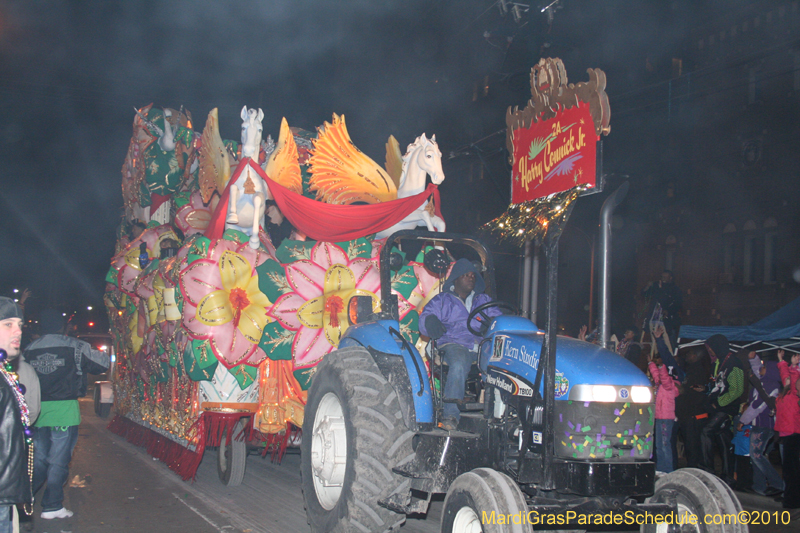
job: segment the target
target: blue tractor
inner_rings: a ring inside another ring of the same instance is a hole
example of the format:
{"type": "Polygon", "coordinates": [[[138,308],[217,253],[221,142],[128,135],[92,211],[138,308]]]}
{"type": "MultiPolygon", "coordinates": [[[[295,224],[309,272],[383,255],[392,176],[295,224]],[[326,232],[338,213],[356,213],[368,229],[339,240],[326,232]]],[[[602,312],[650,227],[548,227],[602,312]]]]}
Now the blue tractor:
{"type": "MultiPolygon", "coordinates": [[[[717,513],[736,514],[742,509],[733,492],[717,478],[700,470],[686,469],[659,476],[651,459],[654,423],[654,396],[648,378],[630,362],[596,345],[555,335],[554,297],[550,300],[545,331],[523,317],[505,314],[492,320],[482,335],[471,399],[464,402],[458,428],[449,432],[438,427],[442,406],[435,372],[429,374],[421,354],[400,333],[396,297],[391,294],[392,249],[398,244],[435,242],[453,257],[466,248],[469,258],[479,260],[489,295],[495,297],[493,263],[484,245],[465,235],[408,230],[393,234],[381,251],[381,310],[375,314],[369,297],[356,297],[348,304],[352,323],[337,348],[318,365],[308,396],[303,427],[301,471],[305,505],[312,532],[383,532],[400,528],[408,514],[426,513],[433,494],[446,494],[442,516],[442,532],[521,532],[558,529],[587,530],[607,519],[616,524],[641,524],[644,531],[747,531],[747,525],[670,525],[653,523],[656,516],[717,513]]],[[[556,293],[557,239],[548,251],[548,291],[556,293]]],[[[510,304],[494,301],[472,311],[469,322],[491,305],[513,310],[510,304]]],[[[425,265],[442,277],[448,265],[434,258],[425,265]]]]}

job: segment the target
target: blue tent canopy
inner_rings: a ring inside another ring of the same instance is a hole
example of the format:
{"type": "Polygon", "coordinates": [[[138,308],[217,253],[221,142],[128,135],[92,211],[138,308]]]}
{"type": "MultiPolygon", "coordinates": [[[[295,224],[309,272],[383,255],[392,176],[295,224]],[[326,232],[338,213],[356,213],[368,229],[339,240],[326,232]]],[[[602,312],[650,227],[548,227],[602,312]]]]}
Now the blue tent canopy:
{"type": "Polygon", "coordinates": [[[710,327],[692,326],[683,326],[679,328],[679,339],[693,339],[704,340],[715,334],[725,335],[729,341],[750,342],[770,342],[784,340],[796,339],[800,337],[800,299],[799,297],[776,312],[749,326],[714,326],[710,327]]]}

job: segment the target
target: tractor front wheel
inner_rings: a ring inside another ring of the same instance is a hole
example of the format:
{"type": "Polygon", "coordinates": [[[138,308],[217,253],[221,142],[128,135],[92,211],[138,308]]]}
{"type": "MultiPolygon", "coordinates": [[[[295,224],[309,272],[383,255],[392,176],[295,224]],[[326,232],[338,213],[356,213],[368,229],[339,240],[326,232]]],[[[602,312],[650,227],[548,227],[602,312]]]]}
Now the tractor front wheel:
{"type": "Polygon", "coordinates": [[[441,533],[529,533],[533,530],[528,522],[528,510],[524,496],[518,486],[509,476],[489,468],[478,468],[458,476],[449,488],[445,499],[441,522],[441,533]]]}
{"type": "Polygon", "coordinates": [[[642,526],[642,533],[665,533],[676,530],[682,533],[747,533],[748,526],[736,522],[742,507],[734,492],[719,478],[700,469],[683,468],[661,476],[657,479],[654,494],[648,501],[652,503],[667,503],[676,505],[676,527],[665,524],[650,524],[642,526]]]}

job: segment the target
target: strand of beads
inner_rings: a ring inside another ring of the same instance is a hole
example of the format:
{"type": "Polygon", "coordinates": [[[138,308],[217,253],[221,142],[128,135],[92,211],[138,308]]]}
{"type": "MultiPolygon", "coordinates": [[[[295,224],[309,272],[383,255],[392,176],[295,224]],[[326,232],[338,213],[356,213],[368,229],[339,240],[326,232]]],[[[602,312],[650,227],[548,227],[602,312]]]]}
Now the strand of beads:
{"type": "Polygon", "coordinates": [[[32,442],[32,432],[30,425],[29,411],[24,396],[25,389],[24,385],[20,383],[17,375],[13,370],[11,363],[5,350],[0,349],[0,373],[9,385],[13,392],[21,414],[21,419],[24,428],[25,440],[29,446],[32,442]]]}
{"type": "Polygon", "coordinates": [[[24,512],[30,516],[33,511],[33,456],[33,440],[28,407],[24,397],[25,390],[25,386],[19,382],[19,378],[17,373],[13,372],[13,368],[5,350],[0,349],[0,373],[8,384],[13,392],[19,408],[24,431],[25,439],[28,449],[28,473],[31,491],[31,504],[24,504],[24,512]]]}

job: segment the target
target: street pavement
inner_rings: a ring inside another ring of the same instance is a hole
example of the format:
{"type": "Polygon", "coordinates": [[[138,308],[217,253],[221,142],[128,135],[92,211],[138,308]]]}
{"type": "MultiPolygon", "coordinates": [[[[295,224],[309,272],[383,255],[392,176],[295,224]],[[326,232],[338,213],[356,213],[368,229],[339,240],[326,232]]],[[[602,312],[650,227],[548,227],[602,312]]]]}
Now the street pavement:
{"type": "MultiPolygon", "coordinates": [[[[207,451],[194,482],[184,482],[161,462],[153,460],[143,449],[132,445],[106,429],[108,421],[94,416],[91,400],[81,399],[82,423],[66,489],[65,506],[76,513],[71,519],[45,521],[39,518],[41,507],[36,504],[33,531],[41,533],[143,532],[148,533],[186,532],[209,533],[291,533],[308,531],[300,486],[299,455],[290,450],[279,465],[255,455],[248,456],[246,473],[242,486],[226,488],[217,478],[215,451],[207,451]]],[[[438,531],[443,498],[439,497],[432,504],[427,516],[409,519],[400,532],[413,533],[432,533],[438,531]]],[[[746,509],[781,513],[784,509],[770,498],[740,493],[740,499],[746,509]]],[[[750,531],[754,533],[768,532],[787,533],[800,531],[799,514],[795,511],[790,525],[751,525],[750,531]]]]}

